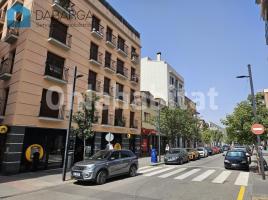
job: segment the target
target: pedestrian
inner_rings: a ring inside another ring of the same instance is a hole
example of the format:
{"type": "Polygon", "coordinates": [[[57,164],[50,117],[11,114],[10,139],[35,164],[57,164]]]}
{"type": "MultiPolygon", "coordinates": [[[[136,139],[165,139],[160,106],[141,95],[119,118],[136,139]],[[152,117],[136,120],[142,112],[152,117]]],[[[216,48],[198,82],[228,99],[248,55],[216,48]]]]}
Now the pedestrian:
{"type": "Polygon", "coordinates": [[[166,153],[168,153],[170,149],[168,144],[167,143],[165,149],[166,153]]]}

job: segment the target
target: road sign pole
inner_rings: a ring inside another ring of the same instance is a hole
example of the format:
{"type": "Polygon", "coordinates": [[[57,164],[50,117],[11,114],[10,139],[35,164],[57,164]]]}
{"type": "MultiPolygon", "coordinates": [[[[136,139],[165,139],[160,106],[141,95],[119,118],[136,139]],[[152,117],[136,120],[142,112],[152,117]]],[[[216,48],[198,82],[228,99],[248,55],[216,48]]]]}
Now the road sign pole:
{"type": "MultiPolygon", "coordinates": [[[[248,65],[248,70],[250,82],[251,92],[252,102],[254,118],[255,118],[255,121],[257,121],[257,114],[256,99],[254,89],[252,73],[251,69],[251,65],[248,65]]],[[[259,158],[260,172],[261,170],[262,179],[265,180],[264,164],[263,161],[262,150],[260,149],[261,143],[260,135],[257,135],[257,142],[258,148],[257,146],[257,151],[259,158]]]]}

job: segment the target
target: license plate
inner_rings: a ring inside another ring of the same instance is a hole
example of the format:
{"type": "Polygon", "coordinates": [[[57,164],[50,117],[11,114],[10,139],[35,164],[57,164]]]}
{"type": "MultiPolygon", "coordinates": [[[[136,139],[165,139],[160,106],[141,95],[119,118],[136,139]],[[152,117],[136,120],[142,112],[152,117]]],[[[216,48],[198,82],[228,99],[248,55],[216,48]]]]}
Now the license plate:
{"type": "Polygon", "coordinates": [[[80,173],[78,172],[73,172],[73,176],[78,177],[80,177],[80,173]]]}

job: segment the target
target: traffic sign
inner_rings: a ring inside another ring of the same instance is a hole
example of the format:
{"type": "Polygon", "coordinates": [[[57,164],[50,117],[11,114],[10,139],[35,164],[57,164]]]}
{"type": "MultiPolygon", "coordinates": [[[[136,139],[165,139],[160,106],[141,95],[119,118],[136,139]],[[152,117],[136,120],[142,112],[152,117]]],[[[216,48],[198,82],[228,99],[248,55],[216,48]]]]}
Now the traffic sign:
{"type": "Polygon", "coordinates": [[[251,130],[254,134],[259,135],[263,134],[265,131],[265,129],[263,125],[259,124],[254,124],[253,126],[252,124],[251,130]]]}
{"type": "Polygon", "coordinates": [[[107,142],[109,142],[113,141],[114,137],[115,136],[111,133],[107,133],[109,134],[106,134],[105,138],[107,142]]]}

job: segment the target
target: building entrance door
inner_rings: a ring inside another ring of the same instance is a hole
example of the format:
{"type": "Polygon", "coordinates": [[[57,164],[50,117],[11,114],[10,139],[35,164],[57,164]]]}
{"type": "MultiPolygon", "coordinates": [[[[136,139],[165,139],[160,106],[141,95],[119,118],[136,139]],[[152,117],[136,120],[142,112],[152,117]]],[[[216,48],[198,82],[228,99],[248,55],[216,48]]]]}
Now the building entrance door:
{"type": "Polygon", "coordinates": [[[2,169],[1,165],[3,160],[5,145],[6,135],[0,134],[0,173],[1,171],[1,167],[2,169]]]}

